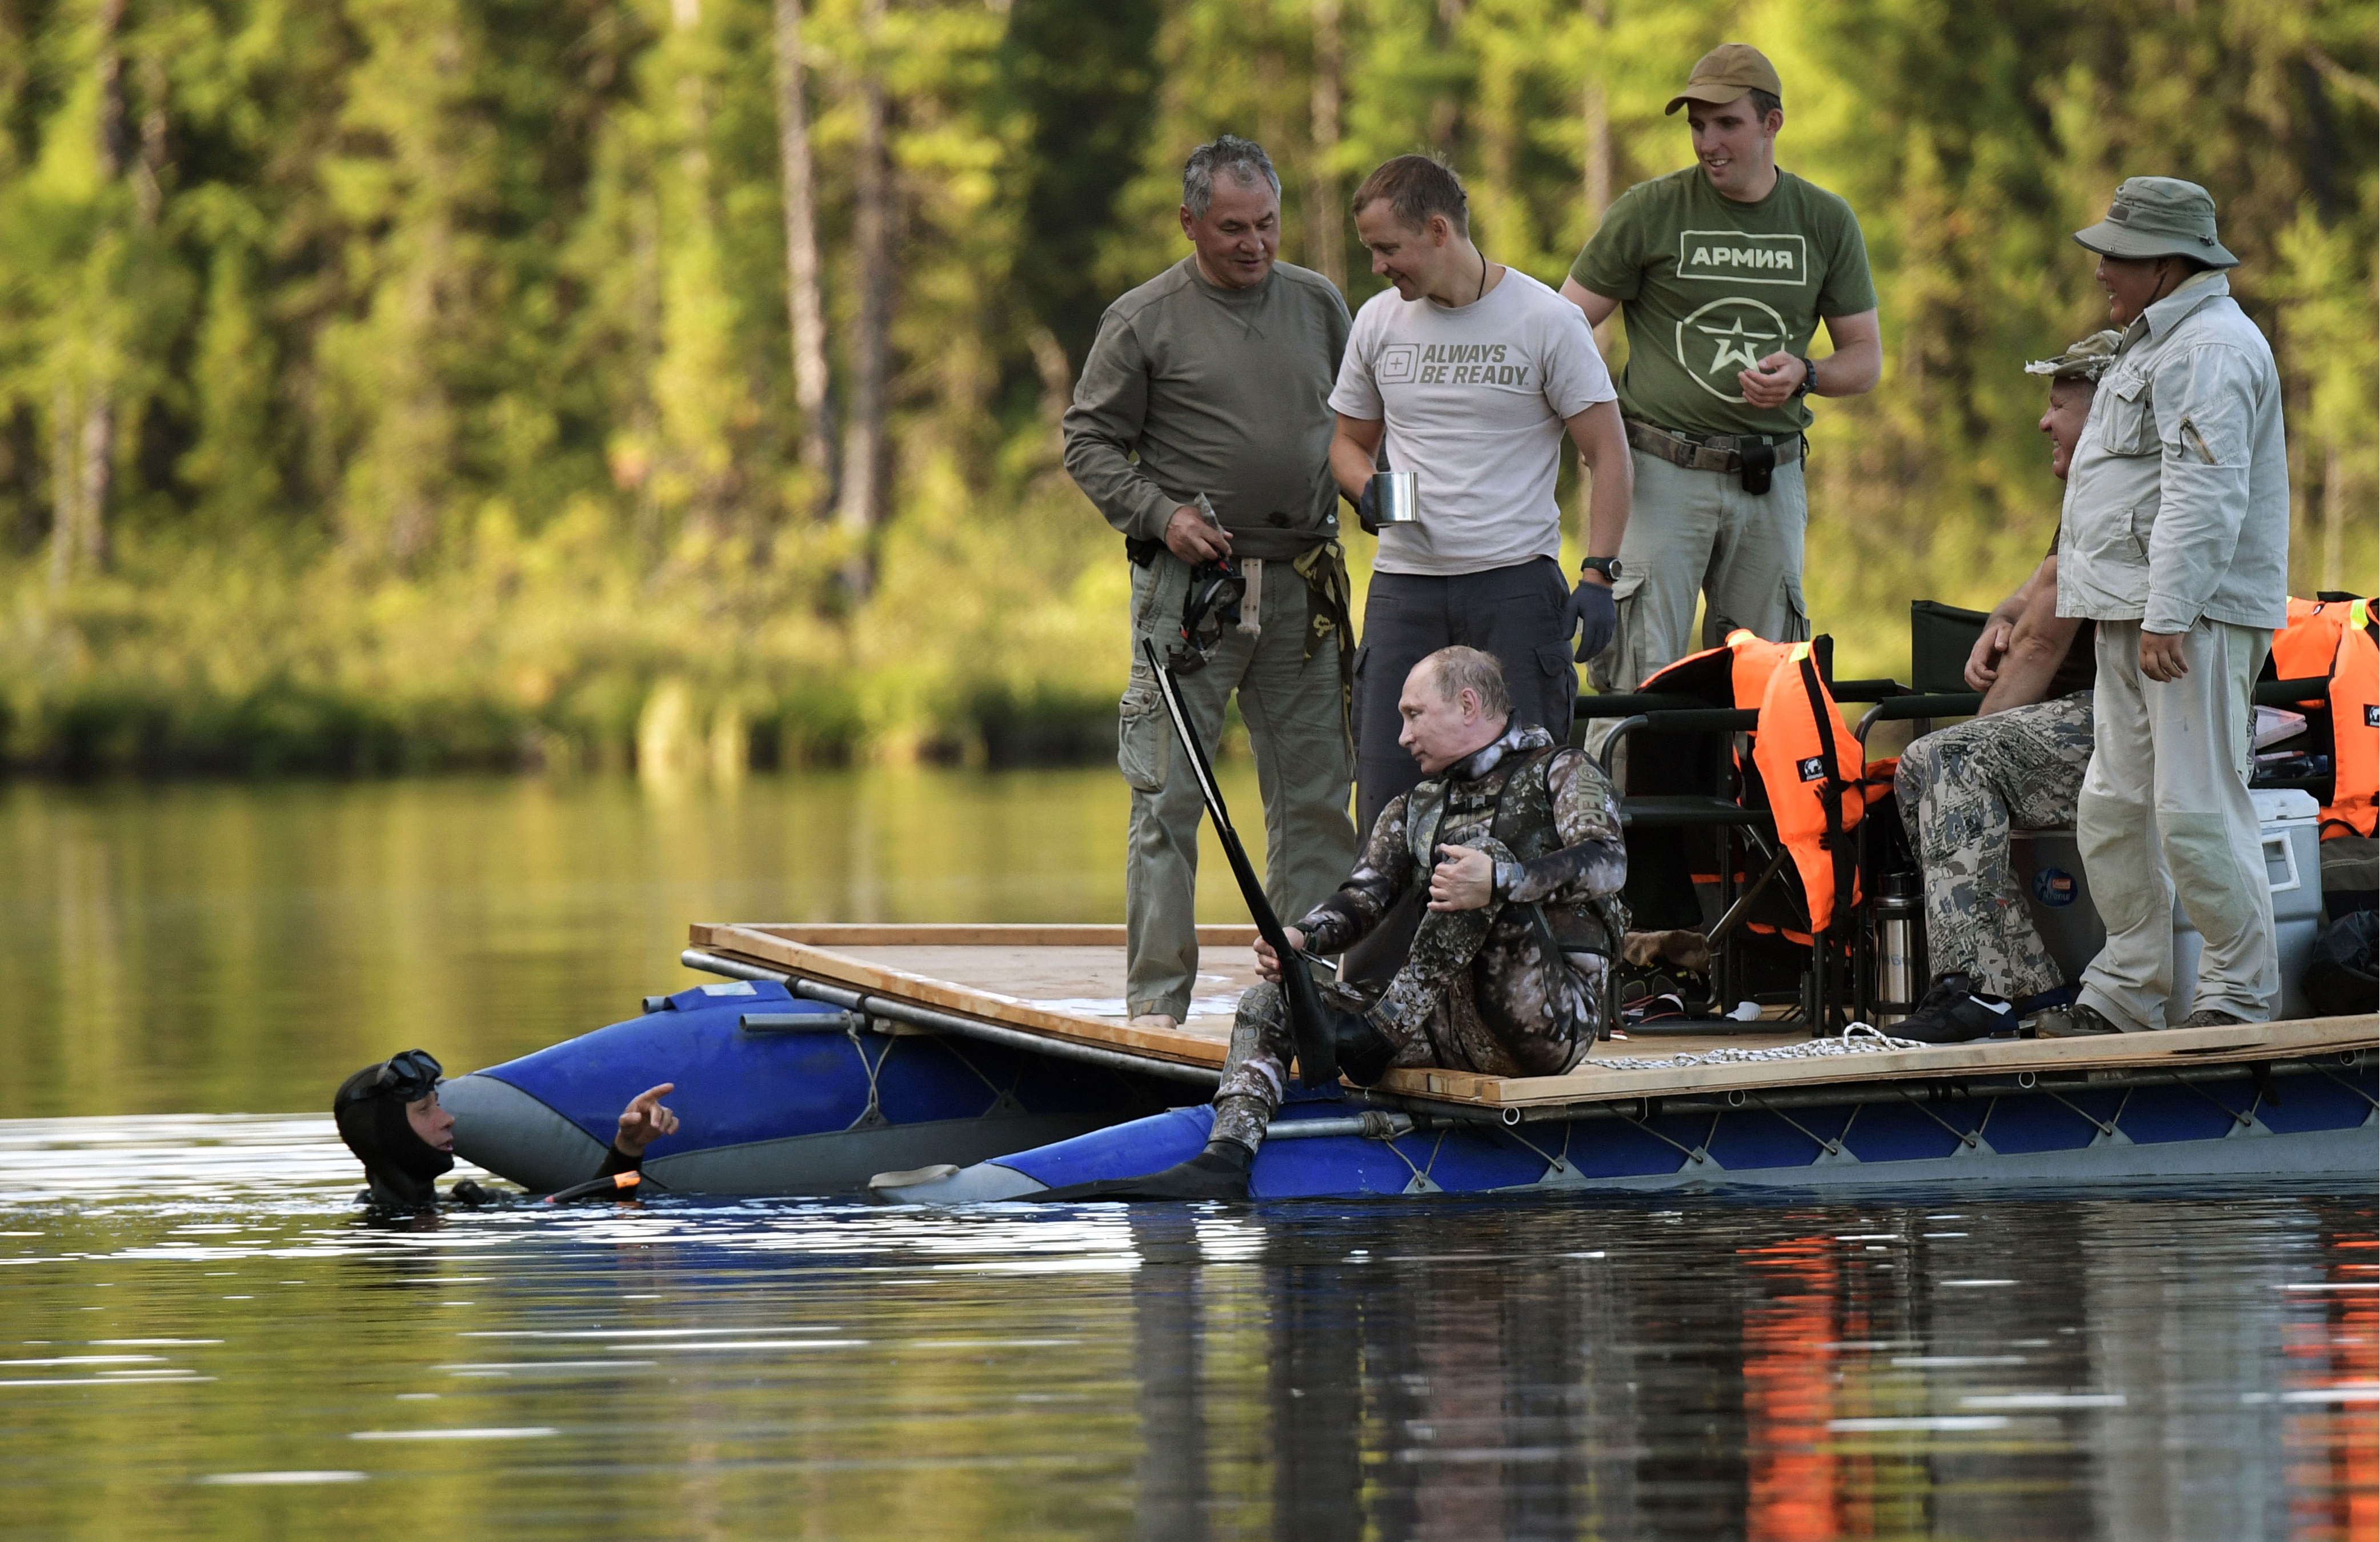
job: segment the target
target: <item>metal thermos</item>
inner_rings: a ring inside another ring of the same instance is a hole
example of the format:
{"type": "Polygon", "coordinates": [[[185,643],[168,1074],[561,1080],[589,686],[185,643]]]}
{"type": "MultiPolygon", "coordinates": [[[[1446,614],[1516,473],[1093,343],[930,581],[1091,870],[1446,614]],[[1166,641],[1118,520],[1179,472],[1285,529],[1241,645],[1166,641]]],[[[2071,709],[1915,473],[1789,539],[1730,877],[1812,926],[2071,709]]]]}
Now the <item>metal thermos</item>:
{"type": "Polygon", "coordinates": [[[1370,480],[1374,499],[1374,517],[1380,527],[1419,524],[1417,473],[1407,471],[1380,471],[1370,480]]]}
{"type": "Polygon", "coordinates": [[[1886,875],[1883,892],[1874,902],[1876,929],[1876,1026],[1886,1026],[1912,1012],[1922,993],[1921,961],[1923,912],[1916,875],[1904,872],[1886,875]]]}

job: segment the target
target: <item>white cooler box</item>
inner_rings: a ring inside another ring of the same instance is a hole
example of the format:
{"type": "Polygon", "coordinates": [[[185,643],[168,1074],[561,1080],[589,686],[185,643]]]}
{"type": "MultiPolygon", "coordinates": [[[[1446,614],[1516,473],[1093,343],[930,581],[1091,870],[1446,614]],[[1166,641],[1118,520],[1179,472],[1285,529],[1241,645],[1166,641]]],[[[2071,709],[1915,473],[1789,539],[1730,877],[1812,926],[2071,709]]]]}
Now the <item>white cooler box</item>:
{"type": "MultiPolygon", "coordinates": [[[[2298,789],[2252,792],[2261,823],[2266,880],[2273,899],[2282,984],[2281,1018],[2301,1017],[2309,1013],[2300,982],[2319,932],[2322,904],[2318,839],[2319,806],[2311,795],[2298,789]]],[[[2073,982],[2105,943],[2105,930],[2090,895],[2072,830],[2014,831],[2011,848],[2012,864],[2030,902],[2033,917],[2051,954],[2067,979],[2073,982]]],[[[2178,903],[2174,914],[2176,992],[2168,1003],[2168,1022],[2179,1025],[2191,1012],[2202,939],[2178,903]]]]}

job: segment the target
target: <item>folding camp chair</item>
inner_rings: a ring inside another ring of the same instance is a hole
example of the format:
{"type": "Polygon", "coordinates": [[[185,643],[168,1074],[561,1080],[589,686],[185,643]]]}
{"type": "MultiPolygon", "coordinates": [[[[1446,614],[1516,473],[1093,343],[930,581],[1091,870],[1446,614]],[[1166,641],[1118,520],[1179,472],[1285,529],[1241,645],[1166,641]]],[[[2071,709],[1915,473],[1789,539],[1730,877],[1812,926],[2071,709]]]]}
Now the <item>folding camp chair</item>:
{"type": "MultiPolygon", "coordinates": [[[[1748,988],[1738,938],[1742,928],[1776,926],[1801,886],[1768,809],[1747,800],[1753,783],[1737,736],[1757,731],[1758,712],[1733,707],[1730,689],[1715,682],[1713,693],[1639,692],[1581,697],[1576,708],[1579,719],[1618,719],[1602,748],[1602,767],[1611,775],[1622,744],[1631,746],[1619,804],[1623,823],[1631,832],[1630,903],[1642,921],[1704,929],[1713,947],[1713,985],[1719,1000],[1779,1001],[1776,993],[1748,988]],[[1706,850],[1718,913],[1715,921],[1690,886],[1706,850]],[[1653,832],[1675,832],[1672,841],[1650,835],[1653,832]]],[[[1837,953],[1858,940],[1862,927],[1843,924],[1861,911],[1840,896],[1828,927],[1815,927],[1803,895],[1799,919],[1814,941],[1797,995],[1804,1019],[1816,1032],[1838,1030],[1862,992],[1837,965],[1837,953]]],[[[1837,698],[1867,699],[1900,688],[1892,681],[1832,681],[1830,639],[1822,637],[1812,643],[1812,657],[1837,698]]]]}

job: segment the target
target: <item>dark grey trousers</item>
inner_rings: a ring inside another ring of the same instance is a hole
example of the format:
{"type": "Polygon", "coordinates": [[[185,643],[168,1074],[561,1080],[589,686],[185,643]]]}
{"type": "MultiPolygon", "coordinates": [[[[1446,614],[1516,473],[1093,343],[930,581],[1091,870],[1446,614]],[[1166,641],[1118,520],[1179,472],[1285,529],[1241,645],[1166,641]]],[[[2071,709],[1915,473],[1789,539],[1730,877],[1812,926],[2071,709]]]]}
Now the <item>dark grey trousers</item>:
{"type": "Polygon", "coordinates": [[[1577,674],[1565,627],[1570,592],[1558,562],[1540,557],[1514,566],[1449,577],[1374,573],[1369,584],[1362,638],[1356,655],[1354,712],[1357,754],[1359,841],[1389,802],[1416,784],[1422,773],[1397,742],[1402,725],[1398,706],[1404,681],[1415,662],[1439,649],[1457,644],[1477,648],[1499,658],[1517,720],[1544,725],[1560,744],[1569,740],[1577,690],[1577,674]]]}

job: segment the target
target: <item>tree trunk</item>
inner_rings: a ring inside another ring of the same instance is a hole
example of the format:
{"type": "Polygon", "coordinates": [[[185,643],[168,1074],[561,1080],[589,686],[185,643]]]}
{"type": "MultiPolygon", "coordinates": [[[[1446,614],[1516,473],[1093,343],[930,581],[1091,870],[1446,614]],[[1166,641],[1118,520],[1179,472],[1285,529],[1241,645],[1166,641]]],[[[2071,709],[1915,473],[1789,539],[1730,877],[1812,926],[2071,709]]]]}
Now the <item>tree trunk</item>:
{"type": "Polygon", "coordinates": [[[80,479],[75,471],[75,404],[71,386],[62,382],[55,391],[51,428],[51,489],[53,512],[47,583],[53,594],[64,589],[70,577],[79,538],[80,479]]]}
{"type": "MultiPolygon", "coordinates": [[[[1613,166],[1606,91],[1599,78],[1591,78],[1585,86],[1583,109],[1585,136],[1584,190],[1590,225],[1599,222],[1610,200],[1613,166]]],[[[1591,67],[1600,68],[1608,41],[1608,0],[1583,0],[1584,12],[1590,28],[1594,58],[1591,67]]]]}
{"type": "Polygon", "coordinates": [[[81,432],[79,504],[81,516],[77,554],[92,572],[105,571],[110,560],[110,544],[105,515],[112,476],[115,413],[113,402],[104,393],[95,392],[86,409],[81,432]]]}
{"type": "Polygon", "coordinates": [[[1313,151],[1309,164],[1309,242],[1313,267],[1343,290],[1346,281],[1345,229],[1348,218],[1344,210],[1334,159],[1341,136],[1342,86],[1344,61],[1340,21],[1340,0],[1313,0],[1314,57],[1311,104],[1311,136],[1313,151]]]}
{"type": "MultiPolygon", "coordinates": [[[[72,390],[62,385],[57,399],[61,416],[53,434],[55,520],[49,579],[53,590],[66,587],[78,563],[103,570],[109,556],[106,504],[111,479],[115,413],[108,384],[95,360],[107,353],[101,338],[88,336],[79,351],[84,357],[81,419],[79,433],[69,428],[72,390]]],[[[117,39],[126,0],[104,0],[98,14],[96,157],[102,177],[112,181],[122,174],[126,144],[125,103],[117,39]]],[[[94,327],[106,325],[113,317],[89,318],[94,327]]],[[[144,203],[144,212],[153,214],[153,203],[144,203]]]]}
{"type": "Polygon", "coordinates": [[[774,0],[774,60],[788,285],[788,313],[796,401],[801,416],[800,457],[812,478],[819,508],[832,504],[835,494],[830,424],[827,416],[829,369],[815,215],[814,172],[806,99],[806,75],[802,48],[803,0],[774,0]]]}
{"type": "Polygon", "coordinates": [[[2346,478],[2343,458],[2335,446],[2326,452],[2324,466],[2319,589],[2337,591],[2344,587],[2344,535],[2347,519],[2346,478]]]}
{"type": "Polygon", "coordinates": [[[860,135],[855,176],[854,262],[859,302],[851,346],[850,415],[845,435],[838,521],[853,540],[854,551],[844,566],[845,586],[854,597],[865,596],[872,585],[871,537],[883,514],[892,277],[892,188],[887,150],[887,99],[873,50],[883,16],[884,0],[867,0],[863,13],[870,53],[859,83],[860,135]]]}

